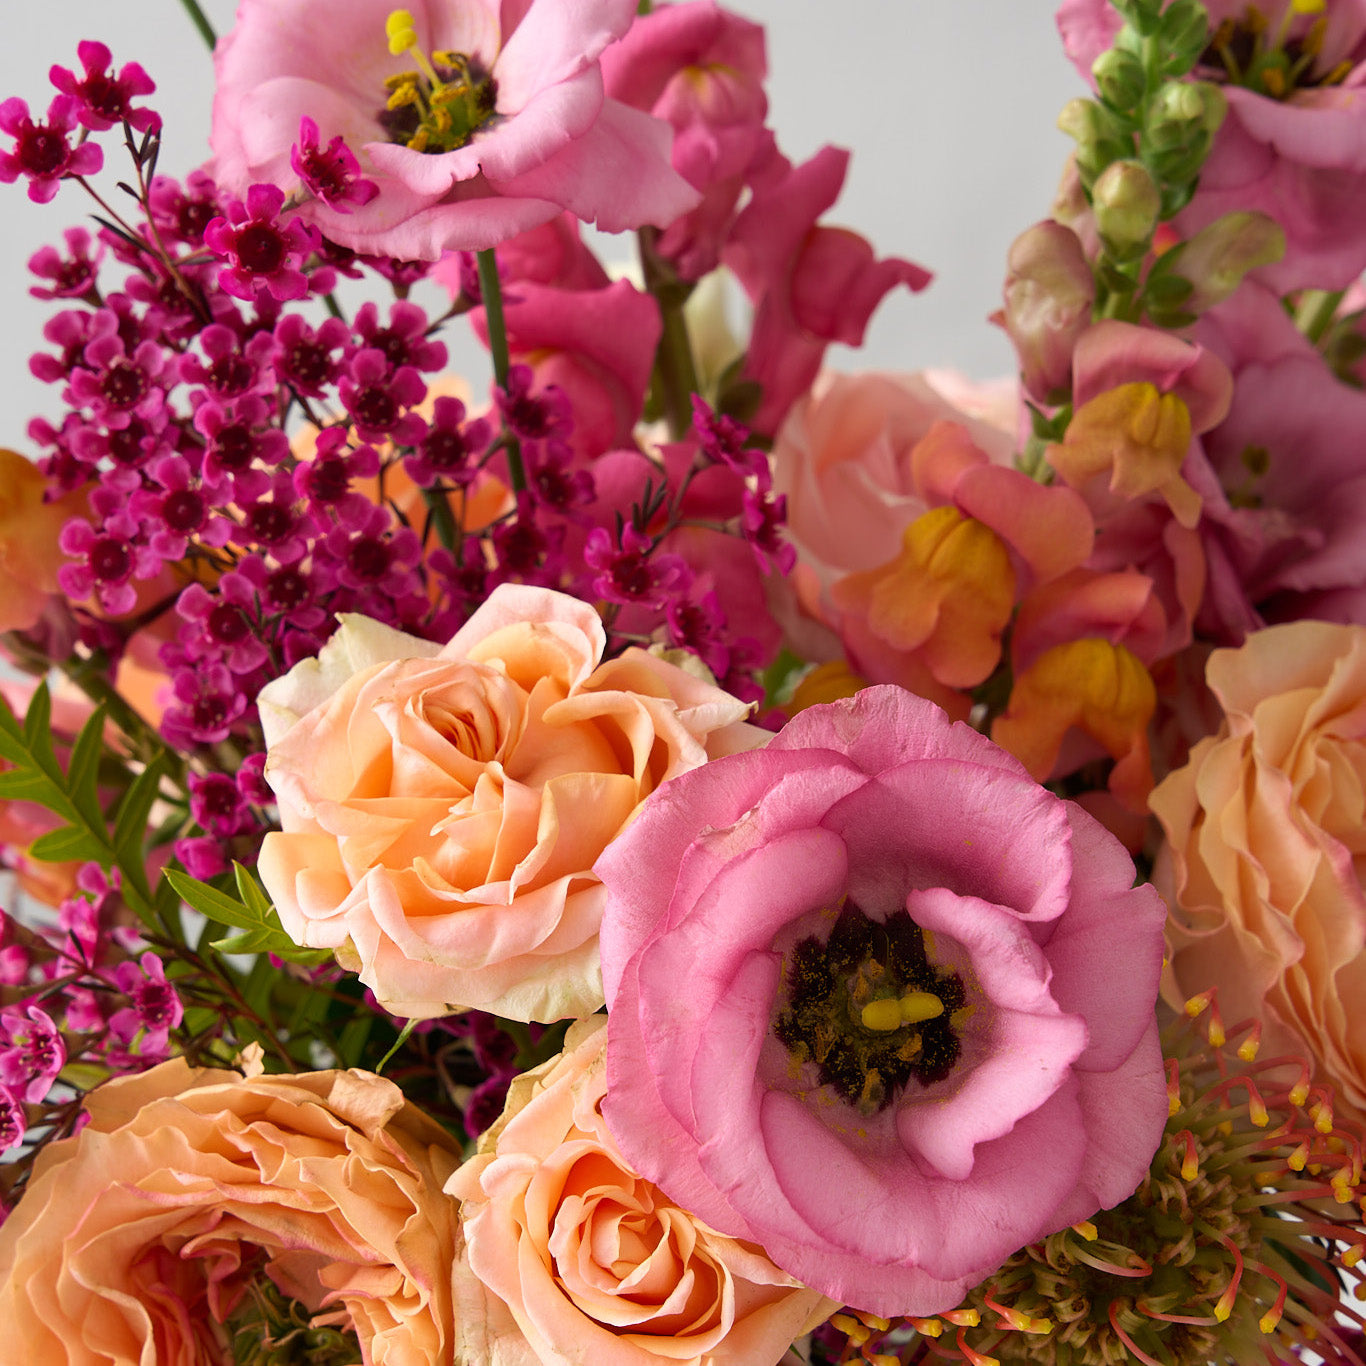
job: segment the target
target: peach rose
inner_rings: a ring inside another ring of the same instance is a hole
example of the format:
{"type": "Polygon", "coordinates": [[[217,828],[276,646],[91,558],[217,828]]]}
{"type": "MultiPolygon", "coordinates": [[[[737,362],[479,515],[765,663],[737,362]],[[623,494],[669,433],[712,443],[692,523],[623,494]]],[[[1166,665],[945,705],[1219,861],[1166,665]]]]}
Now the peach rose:
{"type": "Polygon", "coordinates": [[[1366,853],[1366,628],[1304,620],[1255,632],[1239,649],[1216,650],[1209,658],[1206,677],[1226,715],[1218,732],[1195,745],[1185,766],[1166,777],[1149,799],[1168,837],[1158,871],[1171,892],[1169,995],[1177,1000],[1216,985],[1226,1020],[1261,1014],[1271,1034],[1263,1050],[1307,1052],[1336,1090],[1339,1105],[1366,1119],[1366,901],[1360,875],[1366,853]]]}
{"type": "Polygon", "coordinates": [[[450,1278],[456,1238],[456,1207],[441,1190],[460,1160],[457,1145],[390,1082],[358,1070],[271,1077],[192,1068],[178,1058],[142,1074],[109,1082],[87,1097],[90,1122],[76,1137],[52,1144],[38,1157],[29,1186],[0,1231],[0,1312],[11,1360],[84,1366],[177,1366],[233,1360],[229,1324],[251,1319],[253,1292],[268,1282],[314,1317],[312,1326],[354,1331],[366,1366],[449,1366],[454,1357],[450,1278]]]}
{"type": "Polygon", "coordinates": [[[722,1236],[679,1207],[627,1165],[602,1119],[599,1105],[605,1092],[605,1017],[597,1016],[571,1026],[562,1054],[514,1081],[503,1117],[480,1139],[479,1150],[449,1181],[446,1191],[462,1200],[462,1245],[454,1276],[459,1360],[485,1366],[658,1366],[661,1362],[695,1366],[774,1366],[795,1337],[811,1329],[838,1306],[779,1271],[755,1245],[722,1236]]]}
{"type": "Polygon", "coordinates": [[[603,1003],[597,939],[604,894],[591,869],[599,855],[658,784],[717,755],[760,743],[767,734],[742,722],[749,708],[707,682],[638,648],[602,663],[606,635],[596,611],[578,600],[546,589],[502,584],[444,648],[351,615],[324,650],[263,690],[258,700],[268,745],[266,776],[277,795],[282,831],[266,835],[258,866],[288,934],[303,946],[331,949],[394,1014],[430,1018],[473,1006],[519,1020],[550,1020],[590,1013],[603,1003]]]}

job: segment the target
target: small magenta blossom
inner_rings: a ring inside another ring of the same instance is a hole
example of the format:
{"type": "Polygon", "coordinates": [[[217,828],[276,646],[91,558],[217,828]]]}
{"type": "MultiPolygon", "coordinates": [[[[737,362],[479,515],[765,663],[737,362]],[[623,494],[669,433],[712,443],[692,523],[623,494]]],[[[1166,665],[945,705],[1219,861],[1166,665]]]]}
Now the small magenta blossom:
{"type": "Polygon", "coordinates": [[[212,134],[215,177],[227,190],[240,195],[258,181],[305,194],[298,215],[336,242],[359,252],[408,260],[437,260],[444,250],[487,249],[566,210],[609,231],[669,222],[696,206],[700,195],[669,165],[673,132],[664,121],[605,96],[599,60],[605,48],[628,30],[636,14],[635,0],[604,0],[588,5],[542,0],[504,8],[488,3],[413,7],[396,13],[390,0],[354,0],[332,6],[321,24],[315,0],[242,0],[236,27],[217,47],[212,134]],[[365,181],[378,188],[366,203],[353,193],[365,181]],[[306,118],[318,131],[300,138],[306,118]]]}
{"type": "Polygon", "coordinates": [[[837,1300],[882,1316],[941,1312],[1018,1248],[1126,1198],[1146,1173],[1168,1112],[1155,1012],[1165,907],[1152,886],[1133,887],[1134,866],[1120,844],[1084,811],[1038,786],[1012,757],[923,699],[889,685],[801,712],[767,747],[716,759],[655,792],[594,866],[608,891],[600,943],[608,1020],[606,1120],[631,1165],[717,1231],[758,1243],[783,1270],[837,1300]]]}
{"type": "Polygon", "coordinates": [[[275,185],[260,184],[249,187],[245,203],[235,200],[228,202],[225,215],[210,222],[204,230],[204,244],[227,265],[219,272],[219,284],[225,292],[249,302],[263,289],[277,301],[306,298],[310,281],[299,268],[304,259],[319,246],[318,234],[296,217],[280,218],[285,194],[275,185]]]}
{"type": "Polygon", "coordinates": [[[46,122],[35,123],[24,100],[15,97],[0,102],[0,130],[16,139],[10,152],[0,151],[0,183],[13,183],[22,175],[29,180],[28,195],[33,202],[46,203],[54,197],[61,179],[71,176],[89,176],[99,171],[103,163],[102,152],[96,144],[88,142],[72,145],[68,138],[76,128],[81,105],[73,96],[58,94],[50,105],[46,122]]]}
{"type": "Polygon", "coordinates": [[[82,75],[78,77],[69,69],[55,65],[50,68],[49,77],[59,91],[77,101],[79,122],[86,128],[100,132],[125,122],[135,131],[146,132],[161,128],[161,118],[154,110],[133,107],[132,101],[137,97],[154,93],[157,86],[138,63],[127,63],[115,74],[112,69],[112,58],[109,48],[102,42],[87,40],[77,44],[77,55],[83,67],[82,75]]]}

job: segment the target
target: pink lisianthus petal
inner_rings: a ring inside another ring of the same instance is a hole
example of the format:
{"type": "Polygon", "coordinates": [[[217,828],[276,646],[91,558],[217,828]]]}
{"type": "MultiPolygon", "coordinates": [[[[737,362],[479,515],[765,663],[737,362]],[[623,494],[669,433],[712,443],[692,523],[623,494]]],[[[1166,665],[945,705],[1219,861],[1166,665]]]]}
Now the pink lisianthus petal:
{"type": "Polygon", "coordinates": [[[518,114],[539,92],[573,80],[586,68],[595,66],[604,49],[627,32],[637,12],[633,0],[531,0],[516,27],[505,41],[496,66],[500,110],[518,114]]]}
{"type": "Polygon", "coordinates": [[[1076,1219],[1087,1194],[1118,1201],[1140,1181],[1157,1140],[1149,1116],[1166,1111],[1165,1075],[1151,1050],[1153,959],[1161,954],[1161,922],[1151,897],[1128,892],[1139,935],[1117,935],[1103,964],[1093,927],[1121,910],[1120,850],[1085,816],[1074,826],[1070,809],[981,736],[900,689],[873,686],[844,702],[806,709],[763,750],[716,759],[662,787],[594,867],[608,891],[601,940],[609,1006],[605,1119],[631,1163],[721,1232],[757,1241],[784,1270],[835,1299],[881,1315],[937,1313],[1015,1250],[1076,1219]],[[1136,948],[1142,982],[1117,1001],[1089,987],[1122,971],[1124,950],[1136,948]],[[1102,1095],[1135,1116],[1137,1134],[1117,1135],[1113,1115],[1097,1116],[1093,1102],[1102,1095]],[[1116,1058],[1132,1100],[1088,1086],[1116,1058]],[[1055,936],[1062,952],[1056,973],[1048,952],[1055,936]],[[1052,989],[1056,975],[1070,994],[1065,1003],[1052,989]]]}

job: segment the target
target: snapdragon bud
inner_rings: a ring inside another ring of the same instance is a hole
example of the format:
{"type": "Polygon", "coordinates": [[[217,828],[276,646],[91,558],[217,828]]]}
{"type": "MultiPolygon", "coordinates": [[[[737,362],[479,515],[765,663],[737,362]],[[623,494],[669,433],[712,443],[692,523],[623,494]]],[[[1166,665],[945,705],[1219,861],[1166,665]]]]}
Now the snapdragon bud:
{"type": "Polygon", "coordinates": [[[1131,52],[1118,48],[1111,48],[1101,54],[1092,65],[1091,73],[1098,92],[1111,107],[1122,112],[1129,112],[1138,108],[1147,86],[1142,62],[1131,52]]]}
{"type": "Polygon", "coordinates": [[[1177,274],[1191,282],[1193,289],[1184,306],[1187,311],[1197,314],[1222,302],[1232,294],[1250,270],[1277,262],[1283,257],[1286,243],[1284,230],[1269,215],[1254,211],[1240,211],[1224,215],[1195,234],[1184,246],[1176,267],[1177,274]]]}
{"type": "Polygon", "coordinates": [[[1057,127],[1077,142],[1076,161],[1084,182],[1089,183],[1111,162],[1132,153],[1132,139],[1126,135],[1109,112],[1094,100],[1078,97],[1068,102],[1060,113],[1057,127]]]}
{"type": "Polygon", "coordinates": [[[1092,203],[1097,229],[1108,253],[1118,261],[1135,260],[1146,252],[1159,219],[1162,206],[1161,192],[1152,175],[1140,161],[1113,161],[1097,179],[1092,191],[1092,203]]]}
{"type": "Polygon", "coordinates": [[[1024,390],[1045,405],[1064,401],[1070,390],[1072,355],[1076,342],[1090,324],[1095,288],[1091,269],[1077,234],[1060,223],[1050,220],[1036,224],[1017,237],[1009,250],[1001,321],[1016,348],[1024,390]]]}
{"type": "Polygon", "coordinates": [[[1194,178],[1208,153],[1211,142],[1226,113],[1227,103],[1223,93],[1210,83],[1174,81],[1164,83],[1151,107],[1144,139],[1145,156],[1156,174],[1167,184],[1181,184],[1194,178]]]}
{"type": "Polygon", "coordinates": [[[1198,0],[1174,0],[1162,13],[1157,29],[1158,40],[1168,55],[1166,70],[1188,71],[1194,66],[1210,41],[1208,11],[1198,0]]]}

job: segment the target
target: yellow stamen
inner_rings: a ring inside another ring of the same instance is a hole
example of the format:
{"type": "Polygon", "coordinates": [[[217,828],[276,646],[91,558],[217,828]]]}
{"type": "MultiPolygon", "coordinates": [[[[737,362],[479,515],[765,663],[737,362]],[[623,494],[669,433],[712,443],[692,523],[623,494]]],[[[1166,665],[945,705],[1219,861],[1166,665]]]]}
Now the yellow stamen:
{"type": "Polygon", "coordinates": [[[902,1016],[898,1001],[894,998],[882,998],[868,1002],[863,1008],[860,1019],[864,1028],[878,1032],[888,1032],[901,1028],[902,1016]]]}
{"type": "Polygon", "coordinates": [[[1292,8],[1296,14],[1322,14],[1326,7],[1326,0],[1292,0],[1292,8]]]}
{"type": "Polygon", "coordinates": [[[1088,1241],[1095,1241],[1098,1237],[1098,1230],[1094,1223],[1088,1220],[1084,1220],[1071,1226],[1073,1230],[1088,1241]]]}
{"type": "Polygon", "coordinates": [[[937,1018],[945,1012],[942,1000],[932,993],[923,991],[913,991],[899,999],[898,1003],[900,1021],[906,1024],[913,1024],[937,1018]]]}
{"type": "Polygon", "coordinates": [[[388,14],[385,27],[391,54],[398,55],[416,46],[417,42],[413,16],[410,11],[399,9],[388,14]]]}
{"type": "Polygon", "coordinates": [[[943,1331],[943,1325],[936,1319],[927,1319],[908,1316],[906,1321],[920,1334],[925,1337],[936,1338],[940,1337],[943,1331]]]}
{"type": "Polygon", "coordinates": [[[848,1337],[856,1346],[860,1346],[871,1337],[871,1332],[867,1327],[851,1316],[838,1312],[829,1319],[830,1324],[848,1337]]]}

